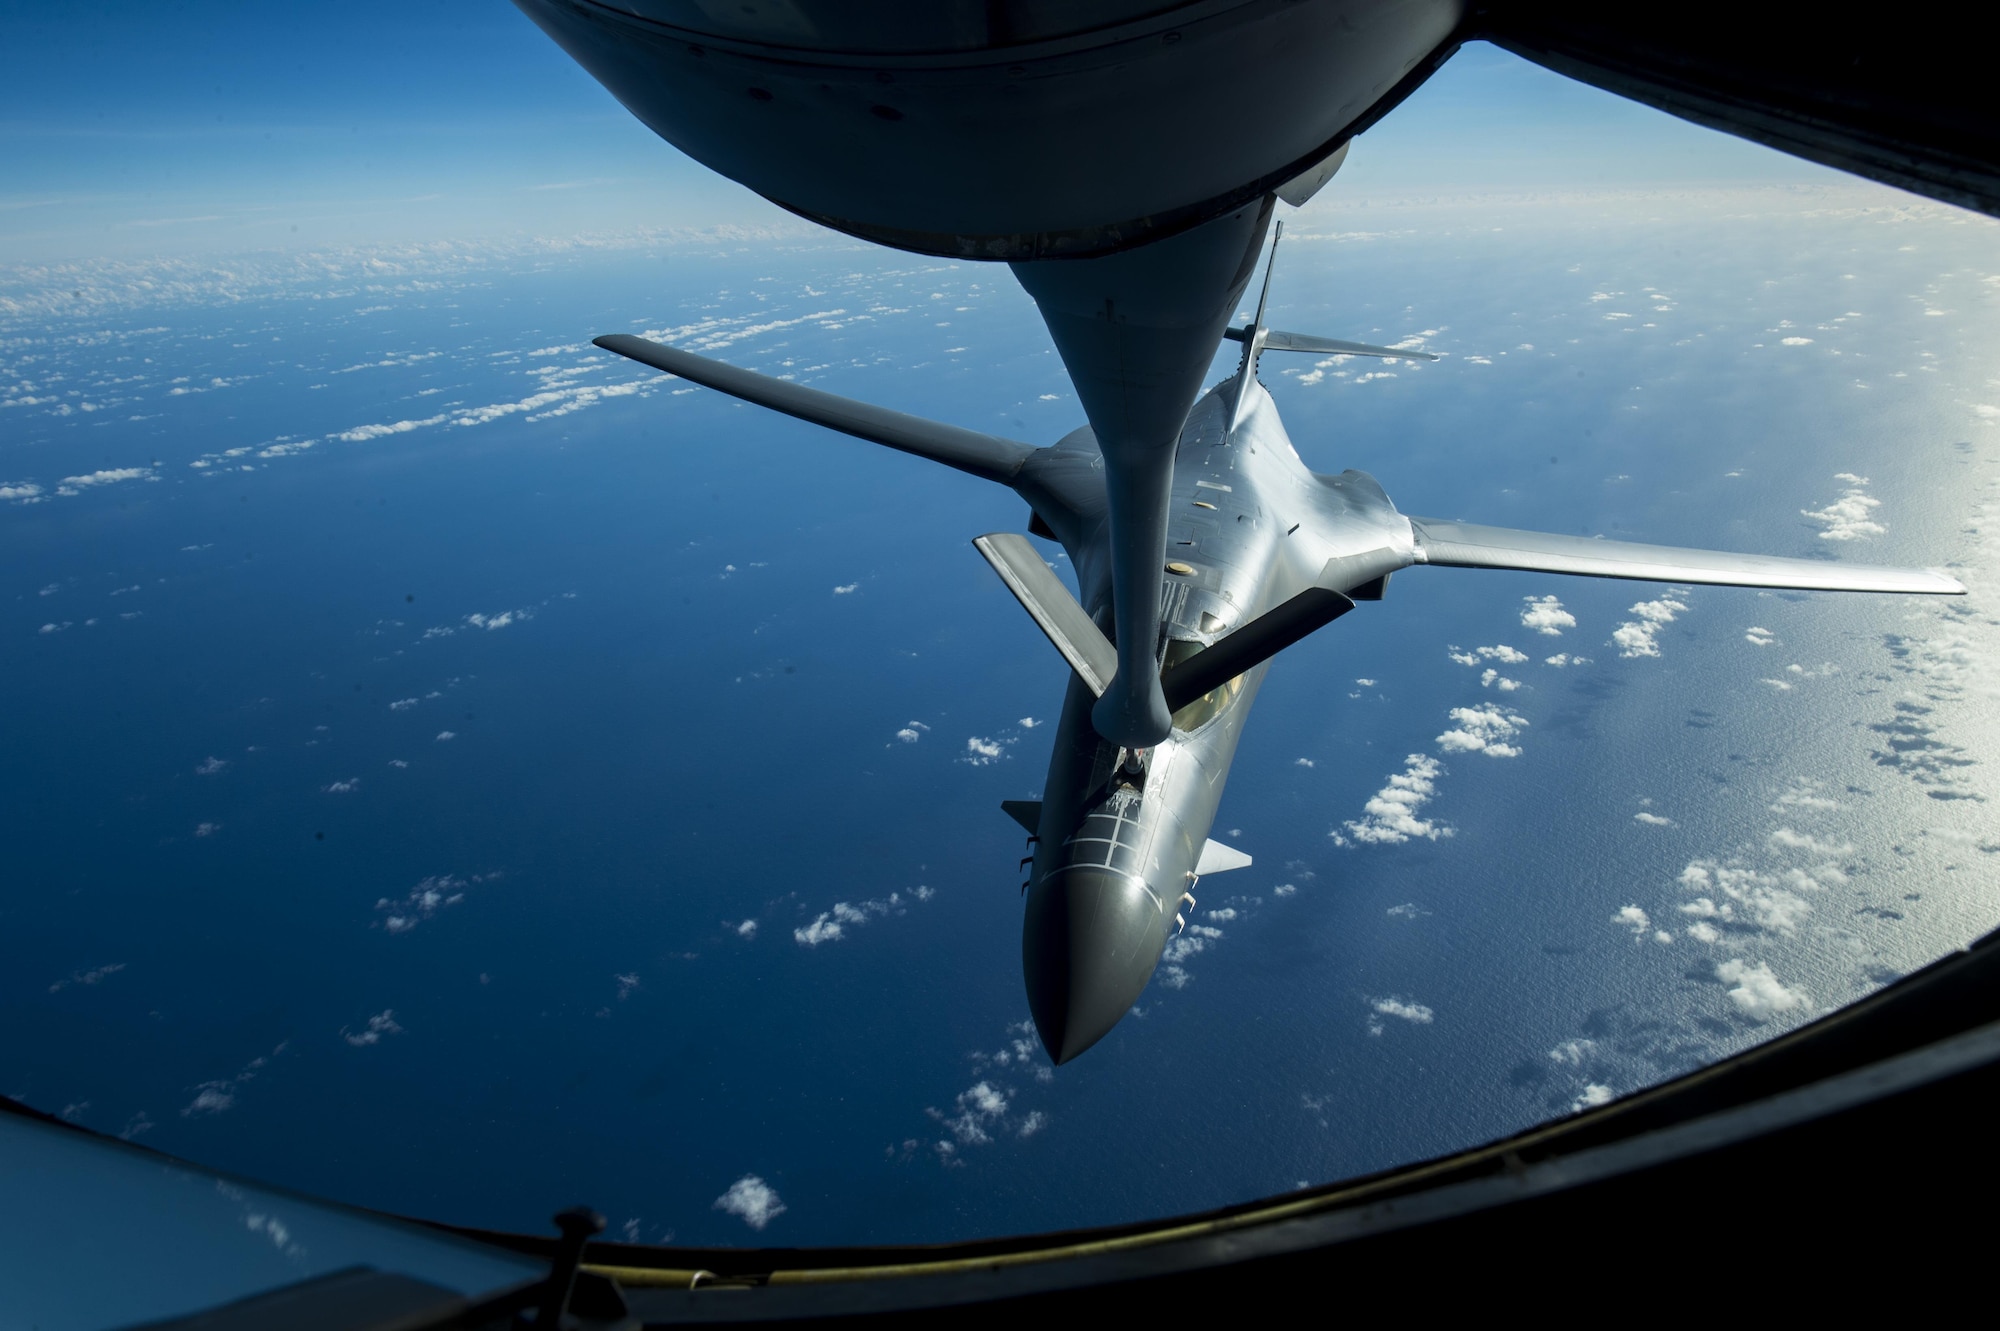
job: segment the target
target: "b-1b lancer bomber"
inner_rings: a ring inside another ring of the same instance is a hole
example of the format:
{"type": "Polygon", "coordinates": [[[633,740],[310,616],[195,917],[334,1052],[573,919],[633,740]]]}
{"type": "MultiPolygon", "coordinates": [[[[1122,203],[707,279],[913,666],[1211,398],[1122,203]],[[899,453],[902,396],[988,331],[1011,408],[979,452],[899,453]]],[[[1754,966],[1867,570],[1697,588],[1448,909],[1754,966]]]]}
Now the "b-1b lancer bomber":
{"type": "Polygon", "coordinates": [[[1315,474],[1302,463],[1255,371],[1267,351],[1436,360],[1427,353],[1269,330],[1261,298],[1256,319],[1225,334],[1244,345],[1238,371],[1197,401],[1180,432],[1174,456],[1158,637],[1144,655],[1171,714],[1170,734],[1147,747],[1116,744],[1094,728],[1091,709],[1116,678],[1114,592],[1104,455],[1088,425],[1044,448],[929,421],[749,372],[627,334],[598,337],[598,346],[699,384],[1012,487],[1032,508],[1029,531],[1060,541],[1074,569],[1081,597],[1074,597],[1023,535],[993,532],[973,542],[1072,668],[1042,799],[1003,805],[1031,834],[1022,960],[1033,1019],[1050,1056],[1061,1065],[1102,1039],[1139,997],[1184,918],[1200,876],[1249,865],[1249,856],[1208,836],[1249,710],[1273,655],[1385,591],[1392,573],[1416,565],[1515,570],[1682,583],[1793,589],[1962,594],[1959,582],[1934,572],[1652,546],[1404,516],[1368,473],[1315,474]]]}

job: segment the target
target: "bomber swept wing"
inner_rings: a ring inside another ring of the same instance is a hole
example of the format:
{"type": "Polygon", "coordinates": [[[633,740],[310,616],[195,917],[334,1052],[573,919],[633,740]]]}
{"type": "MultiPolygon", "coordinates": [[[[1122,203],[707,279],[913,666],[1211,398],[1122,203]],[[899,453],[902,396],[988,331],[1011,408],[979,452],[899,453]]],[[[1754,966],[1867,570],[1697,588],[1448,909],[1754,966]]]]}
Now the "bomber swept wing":
{"type": "Polygon", "coordinates": [[[922,418],[784,381],[628,334],[612,334],[594,338],[594,345],[651,367],[784,414],[929,459],[985,479],[1007,484],[1035,450],[1031,445],[922,418]]]}
{"type": "Polygon", "coordinates": [[[1783,589],[1963,595],[1965,587],[1955,579],[1933,571],[1659,546],[1493,527],[1431,518],[1410,517],[1420,562],[1442,567],[1500,569],[1662,582],[1783,589]]]}

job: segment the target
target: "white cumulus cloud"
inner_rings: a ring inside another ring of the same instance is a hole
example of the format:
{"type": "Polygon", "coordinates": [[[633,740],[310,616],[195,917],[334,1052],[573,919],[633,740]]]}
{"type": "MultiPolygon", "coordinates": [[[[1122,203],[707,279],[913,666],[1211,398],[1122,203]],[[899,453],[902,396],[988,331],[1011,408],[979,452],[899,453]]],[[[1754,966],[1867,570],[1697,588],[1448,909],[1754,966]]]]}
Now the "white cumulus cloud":
{"type": "Polygon", "coordinates": [[[352,1046],[361,1047],[376,1045],[387,1036],[402,1033],[403,1029],[394,1019],[393,1009],[387,1009],[368,1018],[363,1028],[355,1032],[343,1027],[340,1033],[343,1039],[352,1046]]]}
{"type": "Polygon", "coordinates": [[[1483,752],[1492,757],[1505,758],[1519,756],[1521,749],[1509,742],[1528,723],[1526,719],[1495,704],[1484,704],[1478,707],[1453,708],[1448,715],[1455,727],[1437,736],[1436,741],[1445,752],[1483,752]]]}
{"type": "Polygon", "coordinates": [[[794,938],[801,946],[816,947],[823,943],[837,941],[844,937],[844,930],[840,924],[832,920],[830,913],[823,912],[805,927],[794,929],[794,938]]]}
{"type": "MultiPolygon", "coordinates": [[[[1347,834],[1357,841],[1379,844],[1398,844],[1417,837],[1434,840],[1451,835],[1451,829],[1417,816],[1418,810],[1434,796],[1436,782],[1444,769],[1435,759],[1423,754],[1411,754],[1406,757],[1404,771],[1390,776],[1384,786],[1364,806],[1362,819],[1345,823],[1347,834]]],[[[1345,839],[1335,832],[1336,839],[1344,844],[1345,839]]]]}
{"type": "Polygon", "coordinates": [[[1572,1103],[1572,1110],[1577,1111],[1598,1106],[1609,1102],[1614,1097],[1610,1087],[1599,1083],[1588,1083],[1572,1103]]]}
{"type": "Polygon", "coordinates": [[[1611,642],[1620,648],[1621,656],[1629,658],[1661,656],[1657,640],[1659,629],[1690,608],[1684,603],[1671,597],[1634,604],[1629,610],[1637,619],[1622,623],[1613,631],[1611,642]]]}
{"type": "Polygon", "coordinates": [[[86,474],[64,477],[61,486],[81,488],[111,484],[151,477],[153,473],[150,467],[129,467],[127,468],[103,469],[86,474]]]}
{"type": "Polygon", "coordinates": [[[713,1208],[738,1217],[754,1230],[761,1232],[774,1219],[788,1209],[775,1190],[758,1175],[747,1174],[730,1185],[729,1189],[713,1203],[713,1208]]]}
{"type": "Polygon", "coordinates": [[[1801,510],[1802,516],[1825,527],[1819,534],[1821,539],[1833,541],[1853,541],[1883,534],[1887,529],[1871,517],[1872,511],[1880,506],[1880,501],[1867,493],[1868,479],[1844,471],[1835,475],[1834,479],[1846,483],[1847,487],[1840,497],[1818,510],[1801,510]]]}
{"type": "Polygon", "coordinates": [[[1426,1005],[1392,997],[1374,1000],[1371,1005],[1375,1012],[1417,1024],[1431,1024],[1434,1020],[1434,1011],[1426,1005]]]}
{"type": "Polygon", "coordinates": [[[1524,598],[1525,606],[1520,615],[1520,622],[1525,627],[1547,636],[1559,636],[1564,629],[1575,627],[1577,622],[1573,614],[1566,611],[1557,596],[1549,595],[1539,598],[1531,596],[1524,598]]]}
{"type": "Polygon", "coordinates": [[[990,765],[1004,758],[1004,744],[1010,741],[1003,741],[974,736],[967,739],[967,752],[960,761],[976,766],[990,765]]]}
{"type": "Polygon", "coordinates": [[[1733,986],[1728,991],[1728,996],[1738,1009],[1753,1021],[1762,1022],[1785,1013],[1809,1007],[1810,999],[1803,990],[1787,987],[1773,973],[1766,962],[1753,966],[1741,958],[1725,961],[1716,967],[1717,978],[1733,986]]]}

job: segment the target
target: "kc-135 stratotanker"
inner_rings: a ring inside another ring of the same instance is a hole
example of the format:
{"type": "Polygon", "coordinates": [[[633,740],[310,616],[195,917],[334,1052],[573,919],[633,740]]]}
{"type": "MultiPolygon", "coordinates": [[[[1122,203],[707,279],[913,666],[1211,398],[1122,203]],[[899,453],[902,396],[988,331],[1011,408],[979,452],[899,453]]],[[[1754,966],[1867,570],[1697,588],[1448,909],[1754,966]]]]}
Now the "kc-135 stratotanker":
{"type": "Polygon", "coordinates": [[[1491,527],[1401,514],[1372,475],[1354,470],[1316,475],[1300,460],[1256,371],[1263,351],[1436,360],[1431,353],[1274,331],[1263,323],[1270,269],[1255,320],[1224,335],[1244,344],[1238,372],[1201,397],[1187,416],[1175,452],[1157,637],[1145,654],[1172,717],[1168,735],[1150,746],[1121,745],[1099,734],[1091,713],[1119,670],[1104,457],[1088,425],[1044,448],[909,416],[737,368],[627,334],[598,337],[597,345],[703,386],[1010,486],[1031,506],[1030,532],[1062,543],[1080,590],[1074,598],[1038,550],[1019,533],[982,534],[973,543],[1072,667],[1042,800],[1002,805],[1031,835],[1022,956],[1030,1008],[1044,1046],[1059,1065],[1098,1042],[1138,999],[1192,905],[1200,877],[1250,865],[1250,856],[1208,836],[1250,707],[1274,654],[1386,591],[1391,574],[1414,565],[1517,570],[1665,582],[1790,589],[1963,594],[1963,585],[1937,572],[1664,547],[1491,527]]]}

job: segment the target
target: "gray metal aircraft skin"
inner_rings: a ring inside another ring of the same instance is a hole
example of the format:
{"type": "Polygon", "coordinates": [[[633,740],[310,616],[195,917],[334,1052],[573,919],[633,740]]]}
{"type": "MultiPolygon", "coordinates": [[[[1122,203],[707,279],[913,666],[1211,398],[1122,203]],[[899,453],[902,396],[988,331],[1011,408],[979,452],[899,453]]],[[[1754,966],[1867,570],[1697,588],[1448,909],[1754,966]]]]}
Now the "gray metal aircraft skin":
{"type": "MultiPolygon", "coordinates": [[[[1214,868],[1248,863],[1209,846],[1212,827],[1247,716],[1269,665],[1268,659],[1179,709],[1169,738],[1137,755],[1101,739],[1091,723],[1092,689],[1072,671],[1036,823],[1023,933],[1023,966],[1032,1015],[1052,1059],[1064,1064],[1103,1037],[1137,1000],[1192,905],[1205,852],[1214,868]]],[[[1178,442],[1168,547],[1174,569],[1164,587],[1161,609],[1168,661],[1198,651],[1314,586],[1327,561],[1391,551],[1380,563],[1404,566],[1415,559],[1412,531],[1371,477],[1355,471],[1317,478],[1300,461],[1266,392],[1252,380],[1246,415],[1233,434],[1228,429],[1235,379],[1198,401],[1178,442]]],[[[1086,607],[1107,623],[1112,579],[1102,548],[1102,500],[1052,487],[1036,506],[1072,558],[1086,607]]],[[[1073,467],[1095,461],[1094,441],[1086,428],[1064,440],[1024,472],[1050,471],[1068,481],[1073,467]]]]}
{"type": "Polygon", "coordinates": [[[1366,473],[1314,474],[1302,462],[1254,371],[1264,349],[1433,358],[1423,353],[1275,332],[1264,327],[1260,317],[1229,335],[1246,344],[1240,371],[1198,400],[1183,422],[1174,451],[1157,637],[1143,658],[1174,710],[1168,736],[1142,749],[1107,741],[1091,719],[1124,659],[1104,632],[1116,629],[1114,548],[1103,452],[1087,426],[1044,448],[932,422],[749,372],[629,335],[601,336],[597,345],[694,382],[1009,486],[1031,505],[1035,528],[1061,542],[1075,572],[1076,600],[1024,536],[992,533],[973,542],[1072,667],[1042,800],[1003,806],[1033,834],[1021,954],[1029,1003],[1041,1040],[1057,1064],[1068,1062],[1107,1034],[1144,990],[1189,907],[1200,875],[1248,865],[1250,858],[1209,838],[1247,715],[1274,653],[1386,590],[1388,574],[1422,564],[1722,585],[1939,594],[1963,593],[1957,581],[1934,572],[1640,545],[1404,516],[1366,473]]]}

